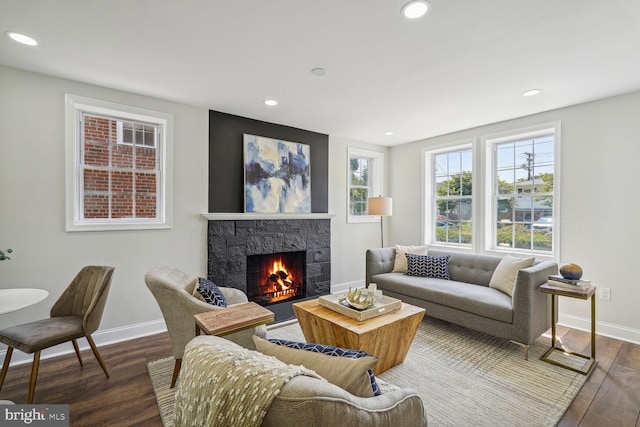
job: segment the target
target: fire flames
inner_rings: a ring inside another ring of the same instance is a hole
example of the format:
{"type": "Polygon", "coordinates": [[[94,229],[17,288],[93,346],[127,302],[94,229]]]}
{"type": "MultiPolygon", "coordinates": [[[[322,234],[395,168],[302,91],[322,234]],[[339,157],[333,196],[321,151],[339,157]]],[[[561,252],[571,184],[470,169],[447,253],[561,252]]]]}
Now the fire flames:
{"type": "Polygon", "coordinates": [[[284,265],[281,258],[274,261],[271,271],[269,273],[269,281],[273,283],[274,288],[274,292],[283,291],[289,288],[293,285],[293,277],[288,274],[290,274],[284,265]]]}
{"type": "Polygon", "coordinates": [[[247,257],[247,292],[249,300],[265,306],[286,300],[303,298],[305,288],[303,283],[305,273],[304,262],[305,252],[291,252],[286,253],[259,255],[252,255],[247,257]]]}
{"type": "Polygon", "coordinates": [[[296,290],[294,286],[293,277],[287,269],[281,258],[274,261],[268,277],[268,283],[272,284],[272,291],[270,294],[270,303],[288,298],[296,294],[296,290]]]}

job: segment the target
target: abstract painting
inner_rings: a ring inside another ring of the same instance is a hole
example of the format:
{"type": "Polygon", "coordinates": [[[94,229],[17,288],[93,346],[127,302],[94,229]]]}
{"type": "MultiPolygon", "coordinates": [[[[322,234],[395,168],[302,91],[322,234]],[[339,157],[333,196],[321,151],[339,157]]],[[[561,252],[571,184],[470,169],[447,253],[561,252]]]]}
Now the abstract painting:
{"type": "Polygon", "coordinates": [[[311,213],[310,145],[286,141],[248,134],[244,134],[244,151],[245,213],[311,213]]]}

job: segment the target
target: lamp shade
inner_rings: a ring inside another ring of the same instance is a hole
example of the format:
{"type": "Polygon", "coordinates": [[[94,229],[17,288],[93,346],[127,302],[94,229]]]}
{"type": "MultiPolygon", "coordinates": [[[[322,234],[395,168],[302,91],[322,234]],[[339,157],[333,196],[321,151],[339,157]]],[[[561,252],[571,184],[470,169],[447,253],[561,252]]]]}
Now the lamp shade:
{"type": "Polygon", "coordinates": [[[374,216],[392,216],[392,198],[379,196],[380,197],[374,197],[368,198],[368,214],[374,216]]]}

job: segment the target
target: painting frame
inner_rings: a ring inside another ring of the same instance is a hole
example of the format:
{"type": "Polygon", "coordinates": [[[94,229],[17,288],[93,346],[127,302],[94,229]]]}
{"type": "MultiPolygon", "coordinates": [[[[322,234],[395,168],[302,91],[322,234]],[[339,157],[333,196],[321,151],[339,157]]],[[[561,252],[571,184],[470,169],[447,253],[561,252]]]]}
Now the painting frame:
{"type": "Polygon", "coordinates": [[[244,213],[311,213],[311,146],[303,143],[288,141],[245,133],[243,137],[244,195],[244,213]]]}

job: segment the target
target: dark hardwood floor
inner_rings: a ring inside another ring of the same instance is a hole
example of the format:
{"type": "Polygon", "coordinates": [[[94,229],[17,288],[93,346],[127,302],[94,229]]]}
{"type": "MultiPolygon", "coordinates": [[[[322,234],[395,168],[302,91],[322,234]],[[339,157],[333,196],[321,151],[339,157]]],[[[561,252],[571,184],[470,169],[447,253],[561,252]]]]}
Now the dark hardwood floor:
{"type": "MultiPolygon", "coordinates": [[[[146,365],[151,361],[170,356],[171,352],[168,335],[164,333],[99,348],[109,370],[111,378],[107,379],[90,351],[83,351],[84,368],[80,367],[74,354],[41,361],[34,403],[70,404],[71,426],[162,426],[146,365]]],[[[640,427],[640,346],[598,335],[596,342],[598,365],[559,423],[560,427],[579,426],[591,426],[640,427]]],[[[0,399],[8,399],[20,403],[26,403],[30,368],[30,363],[9,368],[5,384],[0,392],[0,399]]],[[[574,350],[589,354],[590,350],[590,335],[585,332],[559,327],[557,333],[563,344],[574,350]]]]}

